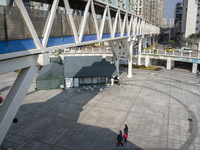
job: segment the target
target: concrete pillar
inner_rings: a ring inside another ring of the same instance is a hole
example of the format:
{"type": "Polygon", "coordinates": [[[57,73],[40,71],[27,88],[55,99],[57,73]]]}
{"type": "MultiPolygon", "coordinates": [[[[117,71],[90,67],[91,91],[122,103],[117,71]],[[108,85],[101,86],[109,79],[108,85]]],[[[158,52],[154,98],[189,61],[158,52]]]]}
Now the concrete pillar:
{"type": "Polygon", "coordinates": [[[198,42],[197,45],[197,50],[200,51],[200,42],[198,42]]]}
{"type": "Polygon", "coordinates": [[[152,37],[151,35],[149,39],[151,39],[149,41],[149,45],[152,45],[152,37]]]}
{"type": "Polygon", "coordinates": [[[139,38],[138,41],[138,65],[141,65],[141,54],[142,42],[142,38],[139,38]]]}
{"type": "Polygon", "coordinates": [[[170,71],[171,67],[171,58],[169,57],[167,57],[167,64],[166,69],[169,69],[170,71]]]}
{"type": "Polygon", "coordinates": [[[143,48],[146,48],[147,46],[147,37],[144,37],[143,42],[143,48]]]}
{"type": "Polygon", "coordinates": [[[159,43],[158,42],[158,38],[156,34],[155,36],[155,44],[159,43]]]}
{"type": "Polygon", "coordinates": [[[188,47],[188,42],[185,43],[186,47],[188,47]]]}
{"type": "Polygon", "coordinates": [[[114,85],[114,80],[115,79],[111,78],[111,85],[114,85]]]}
{"type": "Polygon", "coordinates": [[[132,40],[129,48],[129,53],[130,55],[128,61],[128,75],[127,76],[128,78],[132,78],[132,66],[133,62],[132,58],[133,52],[133,42],[132,40]]]}
{"type": "Polygon", "coordinates": [[[150,66],[150,58],[147,54],[145,58],[145,65],[146,67],[150,66]]]}
{"type": "Polygon", "coordinates": [[[118,75],[119,73],[119,60],[118,58],[115,62],[115,63],[117,70],[118,75]]]}
{"type": "Polygon", "coordinates": [[[192,73],[196,73],[197,72],[198,64],[197,63],[193,63],[192,68],[192,73]]]}
{"type": "Polygon", "coordinates": [[[171,69],[173,69],[175,64],[175,61],[171,61],[171,69]]]}
{"type": "Polygon", "coordinates": [[[155,36],[152,37],[152,42],[151,42],[154,46],[155,42],[155,36]]]}

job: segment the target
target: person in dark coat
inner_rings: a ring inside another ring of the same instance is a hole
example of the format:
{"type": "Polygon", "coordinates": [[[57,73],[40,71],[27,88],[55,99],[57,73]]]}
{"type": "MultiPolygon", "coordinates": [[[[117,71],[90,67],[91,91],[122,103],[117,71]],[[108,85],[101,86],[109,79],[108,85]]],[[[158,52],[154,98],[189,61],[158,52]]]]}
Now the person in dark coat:
{"type": "Polygon", "coordinates": [[[117,137],[118,144],[119,142],[121,146],[122,145],[123,147],[122,139],[123,141],[122,132],[120,129],[118,136],[117,137]]]}
{"type": "Polygon", "coordinates": [[[124,130],[124,136],[123,137],[125,141],[125,143],[127,143],[128,133],[128,127],[129,126],[125,125],[124,130]]]}
{"type": "Polygon", "coordinates": [[[126,124],[124,128],[124,133],[128,134],[128,126],[126,124]]]}

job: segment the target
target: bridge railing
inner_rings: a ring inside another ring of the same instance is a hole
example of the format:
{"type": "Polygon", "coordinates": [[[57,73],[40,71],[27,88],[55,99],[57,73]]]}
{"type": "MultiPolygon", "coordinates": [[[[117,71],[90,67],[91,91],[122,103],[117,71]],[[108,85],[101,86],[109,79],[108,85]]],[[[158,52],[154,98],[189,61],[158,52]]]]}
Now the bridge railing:
{"type": "Polygon", "coordinates": [[[159,49],[153,50],[149,49],[147,50],[143,49],[142,54],[156,56],[163,56],[176,57],[180,57],[193,58],[200,59],[200,52],[196,51],[195,51],[191,53],[192,52],[187,53],[179,52],[174,52],[176,51],[169,52],[165,50],[157,50],[159,49]]]}

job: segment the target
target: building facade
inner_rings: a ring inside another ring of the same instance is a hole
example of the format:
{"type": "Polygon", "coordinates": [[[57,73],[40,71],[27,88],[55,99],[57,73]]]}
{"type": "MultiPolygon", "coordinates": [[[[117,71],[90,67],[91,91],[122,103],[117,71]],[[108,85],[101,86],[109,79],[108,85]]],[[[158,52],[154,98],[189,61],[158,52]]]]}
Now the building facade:
{"type": "Polygon", "coordinates": [[[200,2],[196,0],[183,0],[183,10],[181,26],[181,33],[183,38],[187,38],[188,37],[192,34],[195,34],[200,32],[200,2]]]}
{"type": "Polygon", "coordinates": [[[161,27],[166,28],[168,27],[168,23],[166,18],[163,18],[163,26],[161,27]]]}
{"type": "Polygon", "coordinates": [[[158,26],[158,27],[162,27],[163,23],[163,11],[164,1],[162,0],[135,0],[134,8],[134,12],[135,14],[144,18],[151,22],[153,23],[151,24],[158,26]]]}
{"type": "Polygon", "coordinates": [[[183,4],[184,3],[180,2],[176,4],[174,16],[175,20],[174,18],[175,33],[175,39],[178,40],[180,39],[181,31],[181,24],[182,20],[183,8],[183,4]]]}
{"type": "Polygon", "coordinates": [[[134,12],[134,0],[100,0],[106,2],[112,5],[120,8],[124,10],[128,11],[132,13],[134,12]]]}
{"type": "Polygon", "coordinates": [[[182,20],[183,8],[183,4],[184,3],[180,2],[176,4],[175,11],[174,22],[175,26],[176,24],[179,20],[182,20]]]}
{"type": "Polygon", "coordinates": [[[172,17],[169,22],[169,26],[170,28],[174,27],[174,19],[172,17]]]}

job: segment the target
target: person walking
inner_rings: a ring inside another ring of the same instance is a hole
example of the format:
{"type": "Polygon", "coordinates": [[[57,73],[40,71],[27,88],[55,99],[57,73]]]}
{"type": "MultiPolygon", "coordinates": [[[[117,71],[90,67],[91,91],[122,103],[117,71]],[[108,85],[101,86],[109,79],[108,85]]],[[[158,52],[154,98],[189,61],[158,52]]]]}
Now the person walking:
{"type": "Polygon", "coordinates": [[[125,125],[124,130],[124,136],[123,137],[125,141],[125,143],[127,143],[128,133],[128,127],[129,126],[125,125]]]}
{"type": "Polygon", "coordinates": [[[122,145],[123,147],[122,139],[123,141],[122,132],[120,129],[118,136],[117,137],[117,142],[118,140],[117,146],[118,146],[122,145]]]}

